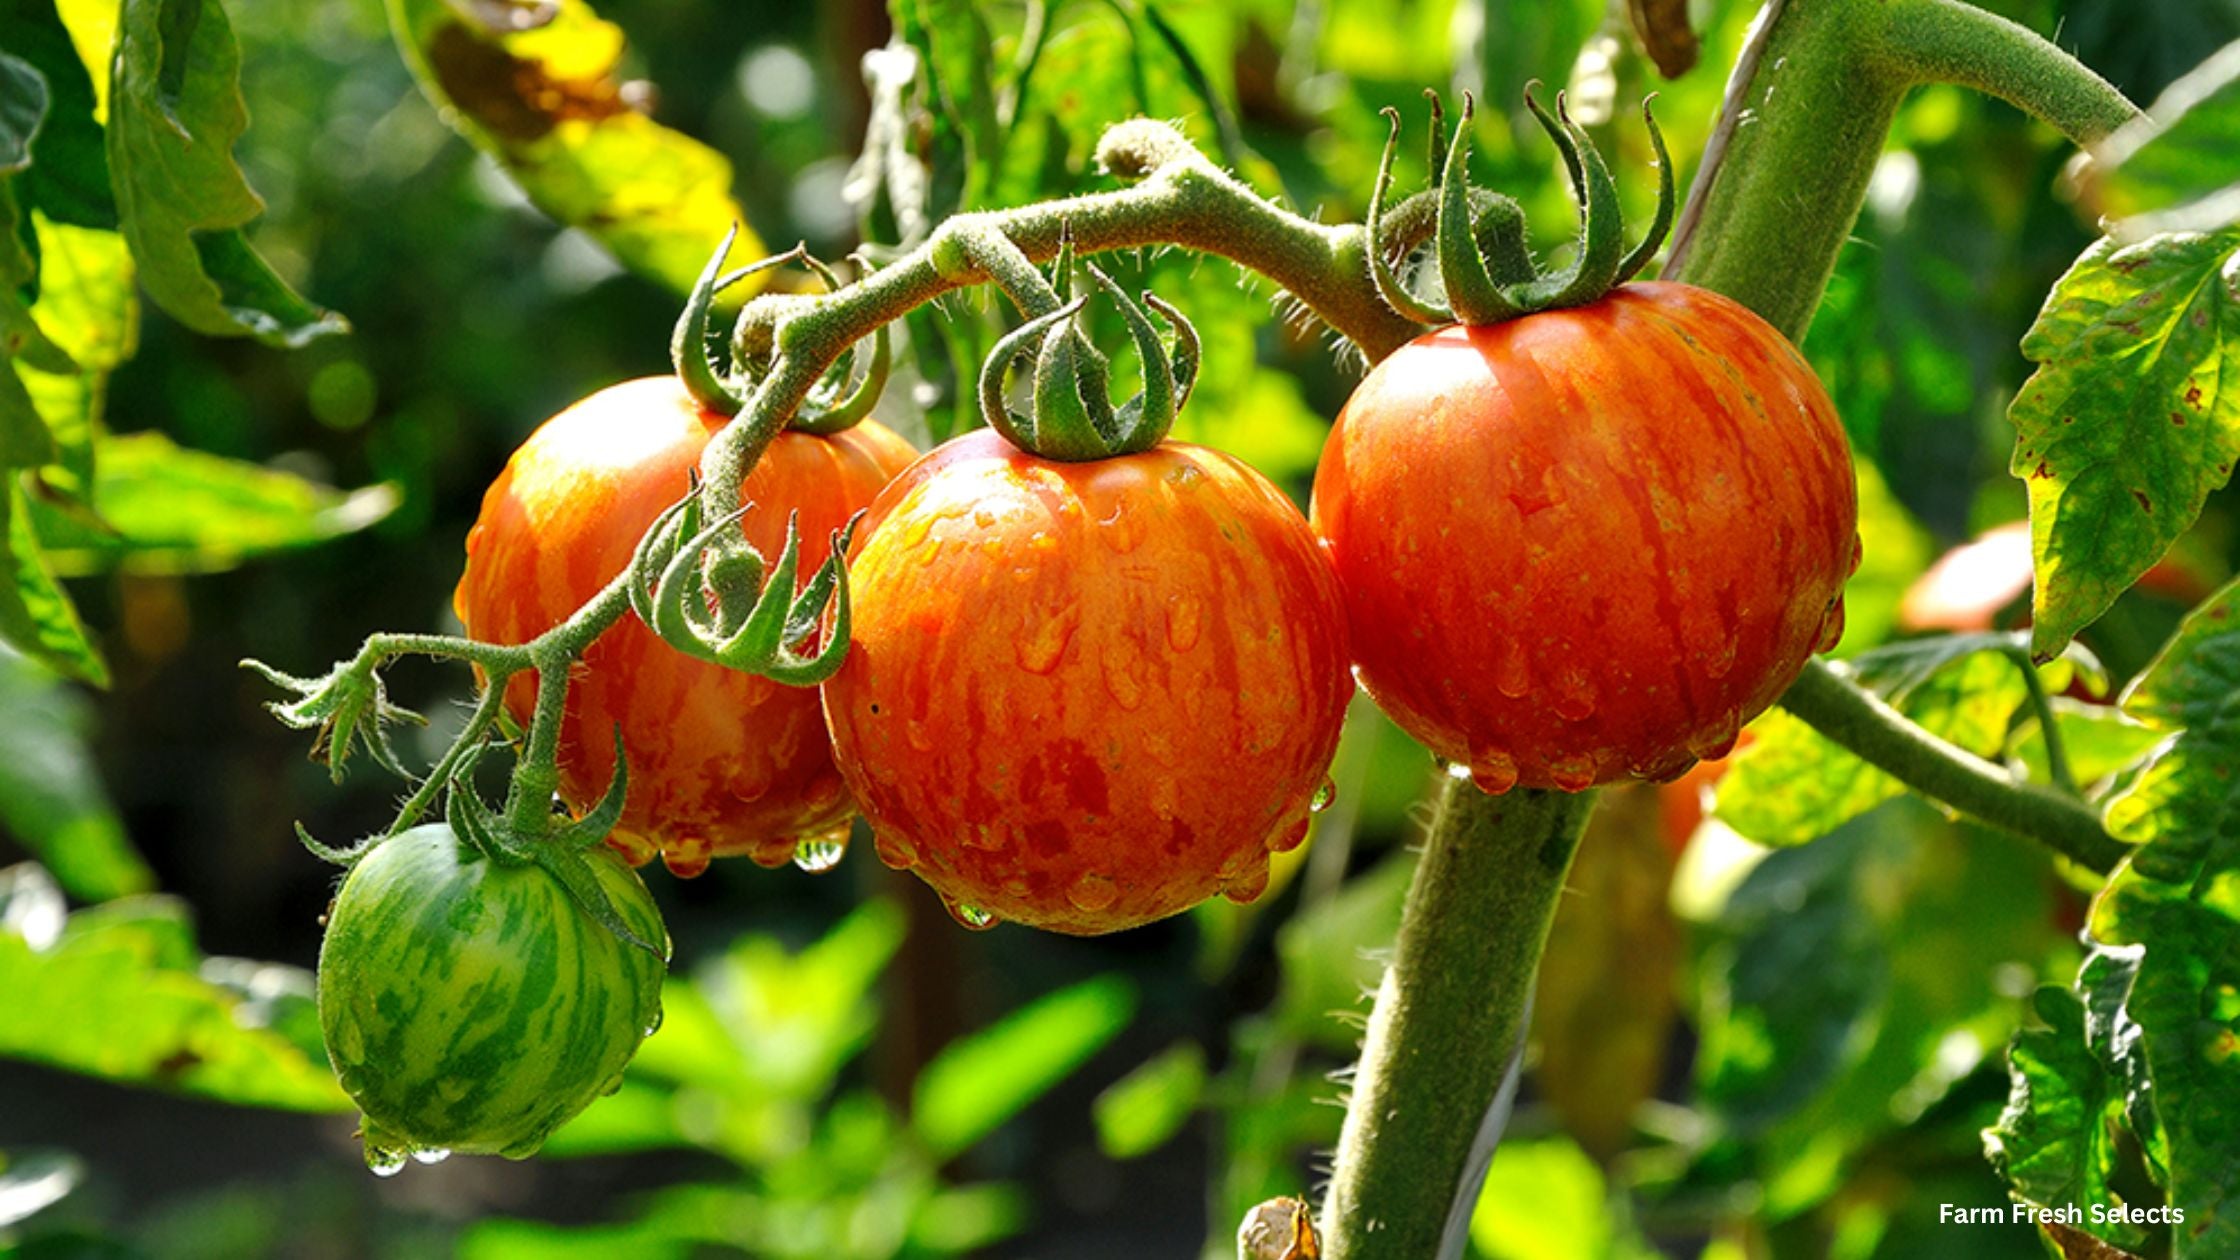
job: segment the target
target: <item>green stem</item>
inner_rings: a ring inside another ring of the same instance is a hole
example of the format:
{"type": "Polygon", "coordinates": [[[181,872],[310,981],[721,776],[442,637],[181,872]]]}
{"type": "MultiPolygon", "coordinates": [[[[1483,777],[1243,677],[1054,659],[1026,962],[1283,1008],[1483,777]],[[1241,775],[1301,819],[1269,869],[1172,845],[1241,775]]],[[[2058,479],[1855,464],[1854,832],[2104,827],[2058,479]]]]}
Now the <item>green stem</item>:
{"type": "Polygon", "coordinates": [[[505,691],[513,671],[488,673],[475,708],[461,731],[436,765],[401,806],[387,833],[393,836],[414,825],[450,782],[453,774],[469,753],[498,721],[502,713],[505,691]]]}
{"type": "Polygon", "coordinates": [[[1077,254],[1172,244],[1224,256],[1275,281],[1375,360],[1422,332],[1386,306],[1369,279],[1364,231],[1359,225],[1323,225],[1275,207],[1210,162],[1169,125],[1138,119],[1109,130],[1098,152],[1101,163],[1134,186],[1012,209],[954,216],[922,245],[856,283],[783,314],[774,335],[779,356],[736,422],[712,440],[702,458],[704,511],[711,520],[737,510],[740,483],[761,449],[786,423],[827,368],[850,346],[883,325],[955,289],[994,281],[1028,306],[1039,296],[1014,261],[1048,262],[1068,233],[1077,254]],[[1016,250],[995,249],[991,234],[1005,238],[1016,250]]]}
{"type": "Polygon", "coordinates": [[[1462,1183],[1482,1118],[1495,1097],[1512,1050],[1525,1034],[1527,1006],[1555,907],[1593,797],[1522,789],[1495,798],[1450,775],[1409,891],[1394,957],[1379,988],[1344,1125],[1321,1227],[1327,1260],[1424,1260],[1437,1254],[1457,1192],[1476,1193],[1462,1183]]]}
{"type": "Polygon", "coordinates": [[[1893,118],[1907,91],[1926,83],[1955,83],[1999,96],[2053,125],[2078,144],[2093,143],[2138,112],[2100,77],[2024,27],[1953,0],[1772,0],[1730,81],[1722,114],[1682,216],[1664,274],[1733,296],[1800,342],[1856,219],[1893,118]]]}
{"type": "Polygon", "coordinates": [[[2053,785],[2072,797],[2081,794],[2067,755],[2066,746],[2048,690],[2026,646],[2017,643],[2005,653],[2023,677],[2029,702],[2039,725],[2046,750],[2048,774],[2053,785]]]}
{"type": "Polygon", "coordinates": [[[2096,811],[2072,797],[2015,779],[1996,766],[1937,738],[1840,673],[1838,667],[1814,660],[1779,703],[1824,736],[1926,796],[1987,823],[2037,841],[2095,872],[2111,872],[2129,849],[2107,833],[2096,811]]]}

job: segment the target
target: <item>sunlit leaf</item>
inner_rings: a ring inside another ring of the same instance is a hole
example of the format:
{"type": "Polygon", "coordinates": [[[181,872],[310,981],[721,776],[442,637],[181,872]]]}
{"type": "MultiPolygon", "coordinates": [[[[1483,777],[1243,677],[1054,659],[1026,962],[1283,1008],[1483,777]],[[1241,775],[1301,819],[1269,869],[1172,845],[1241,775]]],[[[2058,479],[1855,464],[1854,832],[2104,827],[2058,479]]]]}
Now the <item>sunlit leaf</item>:
{"type": "Polygon", "coordinates": [[[2144,846],[2130,859],[2133,870],[2158,881],[2185,886],[2240,868],[2240,838],[2231,822],[2240,812],[2240,582],[2221,589],[2187,618],[2160,655],[2126,692],[2122,706],[2128,714],[2160,732],[2179,732],[2129,790],[2108,805],[2109,829],[2119,837],[2144,846]]]}
{"type": "MultiPolygon", "coordinates": [[[[644,85],[624,83],[617,73],[626,45],[621,31],[580,0],[531,5],[459,5],[440,0],[388,0],[392,31],[423,90],[460,132],[499,162],[543,212],[596,238],[628,267],[681,293],[688,291],[728,228],[743,225],[732,255],[734,262],[751,261],[764,253],[731,193],[732,167],[719,152],[648,117],[644,85]]],[[[730,294],[750,293],[762,280],[751,277],[730,294]]]]}
{"type": "Polygon", "coordinates": [[[241,233],[264,209],[234,160],[233,149],[247,127],[247,111],[239,83],[240,52],[225,12],[215,0],[123,0],[113,76],[106,149],[120,225],[140,270],[141,283],[157,305],[185,325],[209,336],[252,335],[269,344],[292,347],[348,327],[341,318],[300,298],[254,251],[241,233]]]}
{"type": "Polygon", "coordinates": [[[2137,238],[2158,231],[2212,231],[2240,221],[2240,171],[2233,158],[2240,150],[2240,42],[2227,46],[2167,88],[2144,116],[2118,130],[2094,150],[2101,169],[2094,185],[2104,214],[2117,217],[2137,216],[2119,227],[2119,233],[2137,238]]]}
{"type": "Polygon", "coordinates": [[[286,1037],[260,1024],[239,995],[197,976],[183,908],[168,899],[136,896],[72,915],[60,940],[43,950],[13,932],[0,932],[0,1024],[0,1054],[124,1083],[159,1087],[244,1105],[339,1113],[352,1107],[324,1062],[308,1057],[286,1037]]]}
{"type": "Polygon", "coordinates": [[[1084,981],[1034,1001],[987,1028],[947,1045],[921,1073],[913,1090],[912,1125],[922,1142],[938,1158],[946,1158],[969,1148],[1064,1078],[1128,1024],[1136,1005],[1134,986],[1120,976],[1108,975],[1084,981]]]}
{"type": "Polygon", "coordinates": [[[48,672],[11,650],[0,646],[0,829],[45,864],[65,890],[80,900],[96,901],[152,890],[155,877],[131,845],[99,779],[88,742],[92,715],[83,700],[48,672]]]}
{"type": "Polygon", "coordinates": [[[2093,245],[2058,283],[2021,347],[2038,366],[2009,412],[2018,433],[2010,470],[2029,488],[2035,568],[2033,648],[2042,657],[2056,652],[2154,564],[2195,521],[2209,493],[2227,483],[2240,447],[2240,323],[2240,230],[2213,234],[2168,234],[2125,246],[2108,237],[2093,245]]]}
{"type": "Polygon", "coordinates": [[[42,559],[27,498],[11,476],[0,478],[0,544],[0,640],[73,678],[99,686],[107,686],[107,667],[79,620],[75,608],[42,559]]]}
{"type": "MultiPolygon", "coordinates": [[[[1800,844],[1811,840],[1905,790],[1898,781],[1833,743],[1787,712],[1776,709],[1752,724],[1753,741],[1736,755],[1733,767],[1717,786],[1717,816],[1749,838],[1768,844],[1800,844]]],[[[1971,634],[1912,640],[1865,652],[1848,663],[1857,681],[1929,731],[1979,756],[1992,756],[2004,748],[2012,718],[2029,697],[2022,664],[2012,655],[2020,640],[2002,634],[1971,634]]],[[[2065,686],[2070,675],[2067,662],[2054,662],[2042,675],[2049,690],[2065,686]]]]}
{"type": "MultiPolygon", "coordinates": [[[[38,70],[50,98],[48,113],[39,133],[31,166],[22,179],[25,204],[53,221],[91,228],[112,229],[116,227],[116,209],[110,183],[103,131],[97,119],[97,88],[53,0],[0,0],[0,28],[8,32],[7,50],[38,70]]],[[[0,138],[0,167],[7,166],[6,141],[0,138]]]]}
{"type": "Polygon", "coordinates": [[[79,516],[35,502],[31,509],[37,532],[58,572],[78,574],[120,567],[130,571],[203,573],[227,569],[257,556],[326,541],[373,525],[396,507],[396,490],[386,484],[346,493],[280,471],[180,447],[158,432],[104,437],[96,445],[93,505],[106,529],[79,516]]]}
{"type": "Polygon", "coordinates": [[[1469,1226],[1476,1252],[1492,1260],[1652,1260],[1660,1254],[1623,1214],[1623,1196],[1613,1196],[1601,1169],[1587,1153],[1567,1140],[1557,1138],[1528,1141],[1509,1140],[1497,1148],[1469,1226]]]}
{"type": "Polygon", "coordinates": [[[1206,1082],[1203,1052],[1195,1042],[1182,1042],[1151,1059],[1102,1092],[1095,1101],[1093,1114],[1101,1150],[1113,1159],[1130,1159],[1149,1153],[1172,1139],[1198,1107],[1206,1082]]]}

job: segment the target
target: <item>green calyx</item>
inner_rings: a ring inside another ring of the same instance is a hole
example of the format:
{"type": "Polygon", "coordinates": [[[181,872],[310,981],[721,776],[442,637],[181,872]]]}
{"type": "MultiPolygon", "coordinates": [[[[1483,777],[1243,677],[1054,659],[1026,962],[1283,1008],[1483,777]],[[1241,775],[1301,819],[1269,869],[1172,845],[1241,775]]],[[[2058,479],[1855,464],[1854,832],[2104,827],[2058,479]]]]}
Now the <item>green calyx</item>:
{"type": "Polygon", "coordinates": [[[1627,251],[1615,182],[1586,131],[1569,117],[1561,92],[1553,117],[1536,100],[1534,84],[1527,87],[1524,101],[1563,156],[1580,213],[1574,256],[1562,270],[1544,274],[1530,258],[1524,214],[1513,199],[1469,186],[1467,164],[1474,100],[1467,92],[1451,145],[1443,142],[1443,112],[1433,96],[1431,158],[1439,177],[1434,190],[1387,210],[1386,202],[1401,126],[1397,110],[1384,110],[1392,126],[1369,207],[1370,268],[1373,281],[1386,302],[1402,316],[1425,325],[1490,325],[1540,311],[1587,305],[1637,274],[1661,245],[1673,219],[1674,188],[1669,155],[1646,100],[1642,111],[1657,158],[1659,190],[1655,217],[1643,239],[1627,251]],[[1442,301],[1421,297],[1411,290],[1398,269],[1409,254],[1428,240],[1432,244],[1444,292],[1442,301]]]}
{"type": "Polygon", "coordinates": [[[843,559],[862,511],[831,536],[828,556],[796,594],[800,553],[798,513],[790,517],[781,553],[773,566],[743,535],[739,523],[752,505],[705,524],[697,483],[685,497],[665,511],[641,539],[629,570],[627,593],[634,612],[668,645],[691,656],[794,686],[816,686],[838,670],[848,644],[851,612],[843,559]],[[833,617],[832,634],[819,641],[817,633],[829,602],[833,617]]]}
{"type": "Polygon", "coordinates": [[[1068,462],[1090,461],[1147,451],[1165,437],[1195,383],[1200,357],[1199,341],[1192,325],[1174,307],[1148,292],[1140,304],[1097,266],[1084,264],[1097,287],[1115,304],[1134,341],[1144,378],[1144,389],[1115,408],[1108,393],[1109,361],[1091,342],[1075,321],[1093,294],[1071,294],[1071,241],[1061,244],[1052,291],[1060,304],[1032,318],[999,340],[984,364],[978,385],[984,420],[1015,445],[1042,458],[1068,462]],[[1005,377],[1023,360],[1032,359],[1028,410],[1014,413],[1005,400],[1005,377]],[[1172,335],[1171,347],[1149,317],[1155,311],[1172,335]]]}
{"type": "MultiPolygon", "coordinates": [[[[813,307],[817,299],[791,294],[765,295],[743,306],[732,330],[728,365],[719,365],[709,354],[709,333],[715,295],[754,274],[797,261],[814,271],[830,293],[842,288],[838,275],[799,246],[726,273],[721,268],[738,230],[735,224],[714,252],[687,299],[671,339],[671,358],[681,383],[700,406],[726,416],[739,414],[772,365],[777,327],[783,319],[813,307]]],[[[787,427],[806,432],[832,435],[869,416],[888,379],[892,350],[883,324],[867,341],[850,347],[839,364],[825,374],[796,410],[787,427]]]]}

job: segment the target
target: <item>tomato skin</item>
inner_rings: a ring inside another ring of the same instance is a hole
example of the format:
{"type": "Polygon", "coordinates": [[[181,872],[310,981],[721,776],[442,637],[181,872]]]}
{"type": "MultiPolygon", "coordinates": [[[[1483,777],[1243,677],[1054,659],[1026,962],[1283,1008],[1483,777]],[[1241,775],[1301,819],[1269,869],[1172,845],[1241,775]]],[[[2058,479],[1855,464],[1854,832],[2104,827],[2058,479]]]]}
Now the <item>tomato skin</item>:
{"type": "Polygon", "coordinates": [[[1298,843],[1334,750],[1351,686],[1336,583],[1296,508],[1252,469],[1223,453],[1172,441],[1135,455],[1084,463],[1044,462],[985,429],[956,438],[919,461],[882,492],[852,556],[853,646],[824,696],[839,765],[876,834],[882,860],[913,869],[951,903],[1048,930],[1085,935],[1131,927],[1179,912],[1217,892],[1248,901],[1266,886],[1268,853],[1298,843]]]}
{"type": "Polygon", "coordinates": [[[1576,790],[1630,776],[1663,780],[1730,749],[1742,724],[1769,706],[1841,626],[1841,586],[1857,564],[1856,495],[1847,442],[1833,407],[1809,368],[1780,333],[1732,300],[1686,285],[1627,284],[1596,303],[1483,328],[1445,327],[1407,345],[1374,367],[1344,407],[1317,469],[1312,515],[1343,587],[1359,679],[1389,716],[1438,755],[1471,768],[1480,786],[1497,793],[1515,785],[1576,790]]]}
{"type": "MultiPolygon", "coordinates": [[[[666,646],[632,614],[625,616],[590,647],[572,678],[559,749],[560,795],[578,810],[597,802],[611,780],[613,729],[619,723],[631,771],[624,815],[609,843],[636,865],[659,853],[678,874],[697,874],[712,857],[746,855],[767,866],[790,860],[797,839],[830,830],[848,818],[852,807],[831,759],[815,690],[790,687],[690,658],[666,646]]],[[[467,543],[467,562],[454,603],[469,636],[494,643],[523,643],[571,614],[628,564],[645,528],[684,493],[706,443],[729,419],[698,407],[672,376],[627,381],[590,396],[549,420],[524,443],[489,489],[467,543]]],[[[743,499],[758,506],[742,523],[748,539],[774,561],[782,545],[788,511],[800,512],[802,581],[829,555],[829,536],[916,455],[907,442],[869,421],[828,438],[786,431],[774,441],[744,482],[743,499]]],[[[508,686],[508,709],[525,722],[534,708],[535,676],[524,672],[508,686]]]]}

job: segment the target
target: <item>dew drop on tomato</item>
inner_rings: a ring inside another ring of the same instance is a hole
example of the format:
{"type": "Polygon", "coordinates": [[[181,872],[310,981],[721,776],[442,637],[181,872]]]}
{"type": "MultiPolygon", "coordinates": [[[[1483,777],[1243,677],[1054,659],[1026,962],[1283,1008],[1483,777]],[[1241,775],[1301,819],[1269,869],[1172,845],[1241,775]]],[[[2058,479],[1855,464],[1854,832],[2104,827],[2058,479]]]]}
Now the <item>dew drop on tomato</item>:
{"type": "Polygon", "coordinates": [[[1298,848],[1306,839],[1311,828],[1311,818],[1301,817],[1280,825],[1267,838],[1263,847],[1268,853],[1284,853],[1298,848]]]}
{"type": "Polygon", "coordinates": [[[1548,764],[1548,775],[1553,785],[1562,791],[1576,793],[1593,786],[1597,777],[1596,765],[1591,757],[1580,755],[1555,759],[1548,764]]]}
{"type": "Polygon", "coordinates": [[[1111,877],[1095,872],[1088,872],[1079,877],[1067,890],[1068,901],[1077,908],[1088,913],[1100,912],[1116,902],[1119,895],[1119,887],[1111,877]]]}
{"type": "Polygon", "coordinates": [[[1333,779],[1326,775],[1315,791],[1309,803],[1309,812],[1318,814],[1328,810],[1335,800],[1337,789],[1333,779]]]}
{"type": "Polygon", "coordinates": [[[1472,753],[1467,774],[1478,789],[1490,795],[1502,795],[1512,789],[1519,780],[1519,769],[1513,756],[1501,749],[1484,749],[1472,753]]]}
{"type": "Polygon", "coordinates": [[[1270,878],[1270,868],[1265,856],[1261,856],[1246,867],[1244,871],[1223,886],[1221,896],[1235,904],[1247,904],[1253,902],[1265,892],[1270,878]]]}
{"type": "Polygon", "coordinates": [[[1192,596],[1183,595],[1172,600],[1167,611],[1167,636],[1169,645],[1175,652],[1189,652],[1201,638],[1202,612],[1200,602],[1192,596]]]}
{"type": "Polygon", "coordinates": [[[897,870],[908,870],[915,866],[917,861],[917,852],[914,844],[901,836],[886,832],[874,832],[873,843],[875,855],[884,865],[897,870]]]}
{"type": "Polygon", "coordinates": [[[1495,685],[1500,694],[1512,699],[1522,698],[1530,690],[1530,678],[1525,646],[1521,639],[1511,638],[1505,644],[1496,665],[1495,685]]]}
{"type": "Polygon", "coordinates": [[[997,925],[999,921],[995,915],[975,905],[944,896],[943,903],[953,920],[970,931],[985,931],[997,925]]]}
{"type": "Polygon", "coordinates": [[[703,854],[689,854],[664,851],[662,855],[663,864],[673,876],[682,879],[696,878],[707,870],[711,860],[703,854]]]}
{"type": "Polygon", "coordinates": [[[363,1140],[364,1159],[369,1170],[379,1177],[393,1177],[402,1171],[408,1161],[405,1149],[391,1143],[368,1123],[363,1140]]]}
{"type": "Polygon", "coordinates": [[[822,874],[835,868],[845,855],[851,823],[845,820],[827,831],[798,839],[790,859],[798,869],[811,874],[822,874]]]}

